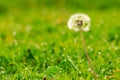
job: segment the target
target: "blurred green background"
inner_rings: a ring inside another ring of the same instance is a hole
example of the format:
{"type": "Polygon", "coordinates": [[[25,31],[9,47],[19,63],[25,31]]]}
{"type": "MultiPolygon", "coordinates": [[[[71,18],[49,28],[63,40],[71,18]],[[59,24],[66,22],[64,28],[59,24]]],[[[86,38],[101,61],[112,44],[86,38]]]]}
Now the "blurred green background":
{"type": "Polygon", "coordinates": [[[13,1],[7,0],[1,0],[0,3],[0,14],[7,14],[12,13],[18,11],[18,12],[21,11],[37,10],[41,11],[41,9],[45,9],[47,8],[52,9],[63,10],[67,10],[65,9],[70,10],[76,9],[79,10],[95,10],[93,9],[97,10],[101,10],[114,9],[118,9],[119,11],[120,7],[120,1],[118,0],[99,0],[101,1],[93,0],[58,0],[60,1],[52,0],[33,0],[35,1],[31,0],[11,0],[13,1]]]}
{"type": "Polygon", "coordinates": [[[75,9],[73,8],[78,9],[84,9],[88,10],[93,9],[104,10],[108,9],[115,8],[119,9],[120,7],[120,1],[118,0],[102,0],[98,1],[94,0],[62,0],[58,1],[54,0],[33,0],[35,1],[31,0],[13,0],[11,1],[7,0],[3,0],[5,1],[0,1],[0,11],[1,15],[3,13],[7,13],[8,11],[15,10],[22,10],[20,9],[25,10],[31,9],[29,10],[34,9],[39,9],[37,10],[44,8],[44,7],[51,8],[62,9],[66,8],[67,9],[72,9],[70,8],[75,9]]]}
{"type": "Polygon", "coordinates": [[[88,65],[87,66],[87,61],[86,56],[83,50],[82,42],[81,41],[80,34],[73,31],[69,30],[67,26],[67,22],[71,14],[77,13],[81,12],[89,15],[91,19],[91,26],[90,31],[84,34],[85,40],[87,45],[87,49],[92,63],[95,68],[95,71],[98,75],[100,80],[120,80],[120,56],[119,58],[120,50],[120,23],[119,25],[120,17],[120,0],[0,0],[0,80],[25,80],[29,79],[34,80],[42,80],[46,78],[49,80],[93,80],[94,77],[88,65]],[[73,64],[79,69],[77,70],[74,69],[73,64]],[[68,56],[73,63],[69,61],[68,56]]]}

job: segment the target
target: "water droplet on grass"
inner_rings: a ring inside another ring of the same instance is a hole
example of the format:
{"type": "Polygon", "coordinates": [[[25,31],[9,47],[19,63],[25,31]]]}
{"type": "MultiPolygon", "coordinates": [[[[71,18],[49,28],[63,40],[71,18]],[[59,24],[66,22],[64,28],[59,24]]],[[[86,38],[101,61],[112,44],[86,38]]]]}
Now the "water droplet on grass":
{"type": "Polygon", "coordinates": [[[27,71],[28,69],[26,66],[25,70],[27,71]]]}
{"type": "Polygon", "coordinates": [[[98,52],[99,56],[101,53],[102,52],[98,52]]]}
{"type": "Polygon", "coordinates": [[[80,78],[80,80],[83,80],[83,78],[80,78]]]}
{"type": "Polygon", "coordinates": [[[1,71],[1,74],[4,74],[5,72],[6,71],[1,71]]]}

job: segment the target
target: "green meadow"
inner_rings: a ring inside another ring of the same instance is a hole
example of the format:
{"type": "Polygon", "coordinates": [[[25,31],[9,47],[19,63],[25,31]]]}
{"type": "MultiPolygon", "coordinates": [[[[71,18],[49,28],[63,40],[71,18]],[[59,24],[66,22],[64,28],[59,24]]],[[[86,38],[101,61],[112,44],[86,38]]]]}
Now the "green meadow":
{"type": "Polygon", "coordinates": [[[0,80],[114,80],[120,80],[120,0],[83,0],[85,1],[79,0],[24,0],[1,0],[0,3],[0,80]],[[88,54],[90,58],[92,66],[93,66],[98,78],[96,79],[92,73],[92,71],[88,64],[88,61],[86,57],[82,43],[80,32],[75,32],[69,29],[67,23],[70,16],[75,13],[84,13],[88,15],[91,19],[91,24],[90,31],[83,33],[87,47],[88,54]]]}

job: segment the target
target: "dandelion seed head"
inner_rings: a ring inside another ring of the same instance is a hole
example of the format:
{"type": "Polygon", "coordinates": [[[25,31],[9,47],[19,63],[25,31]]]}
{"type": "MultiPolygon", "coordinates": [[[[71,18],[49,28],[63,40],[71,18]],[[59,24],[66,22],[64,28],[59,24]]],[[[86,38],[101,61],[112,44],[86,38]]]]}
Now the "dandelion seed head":
{"type": "Polygon", "coordinates": [[[90,19],[88,15],[81,13],[76,13],[78,14],[73,14],[68,21],[68,28],[73,30],[77,32],[81,30],[83,31],[87,31],[85,32],[89,31],[90,25],[90,19]]]}

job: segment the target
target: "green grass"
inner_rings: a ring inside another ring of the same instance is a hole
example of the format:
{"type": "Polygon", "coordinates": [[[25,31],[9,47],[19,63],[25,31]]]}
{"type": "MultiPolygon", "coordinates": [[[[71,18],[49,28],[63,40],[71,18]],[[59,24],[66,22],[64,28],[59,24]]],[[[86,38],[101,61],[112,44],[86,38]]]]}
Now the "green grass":
{"type": "Polygon", "coordinates": [[[91,26],[90,31],[86,33],[87,32],[83,32],[87,46],[88,53],[90,58],[91,58],[91,62],[95,69],[95,72],[99,75],[98,80],[119,80],[120,70],[120,23],[119,25],[120,17],[119,15],[120,11],[117,9],[110,9],[101,11],[99,10],[87,10],[69,9],[65,9],[61,10],[50,8],[42,8],[44,9],[38,10],[39,9],[23,11],[19,10],[13,10],[13,12],[10,12],[4,15],[2,13],[0,16],[0,80],[42,80],[45,78],[48,80],[90,80],[94,79],[94,75],[92,74],[87,61],[85,53],[84,54],[81,38],[80,33],[75,33],[75,32],[68,29],[67,25],[67,21],[71,14],[79,12],[83,12],[89,15],[91,19],[91,26]],[[78,70],[74,69],[72,62],[78,69],[78,70]],[[68,60],[71,59],[72,63],[68,60]]]}

